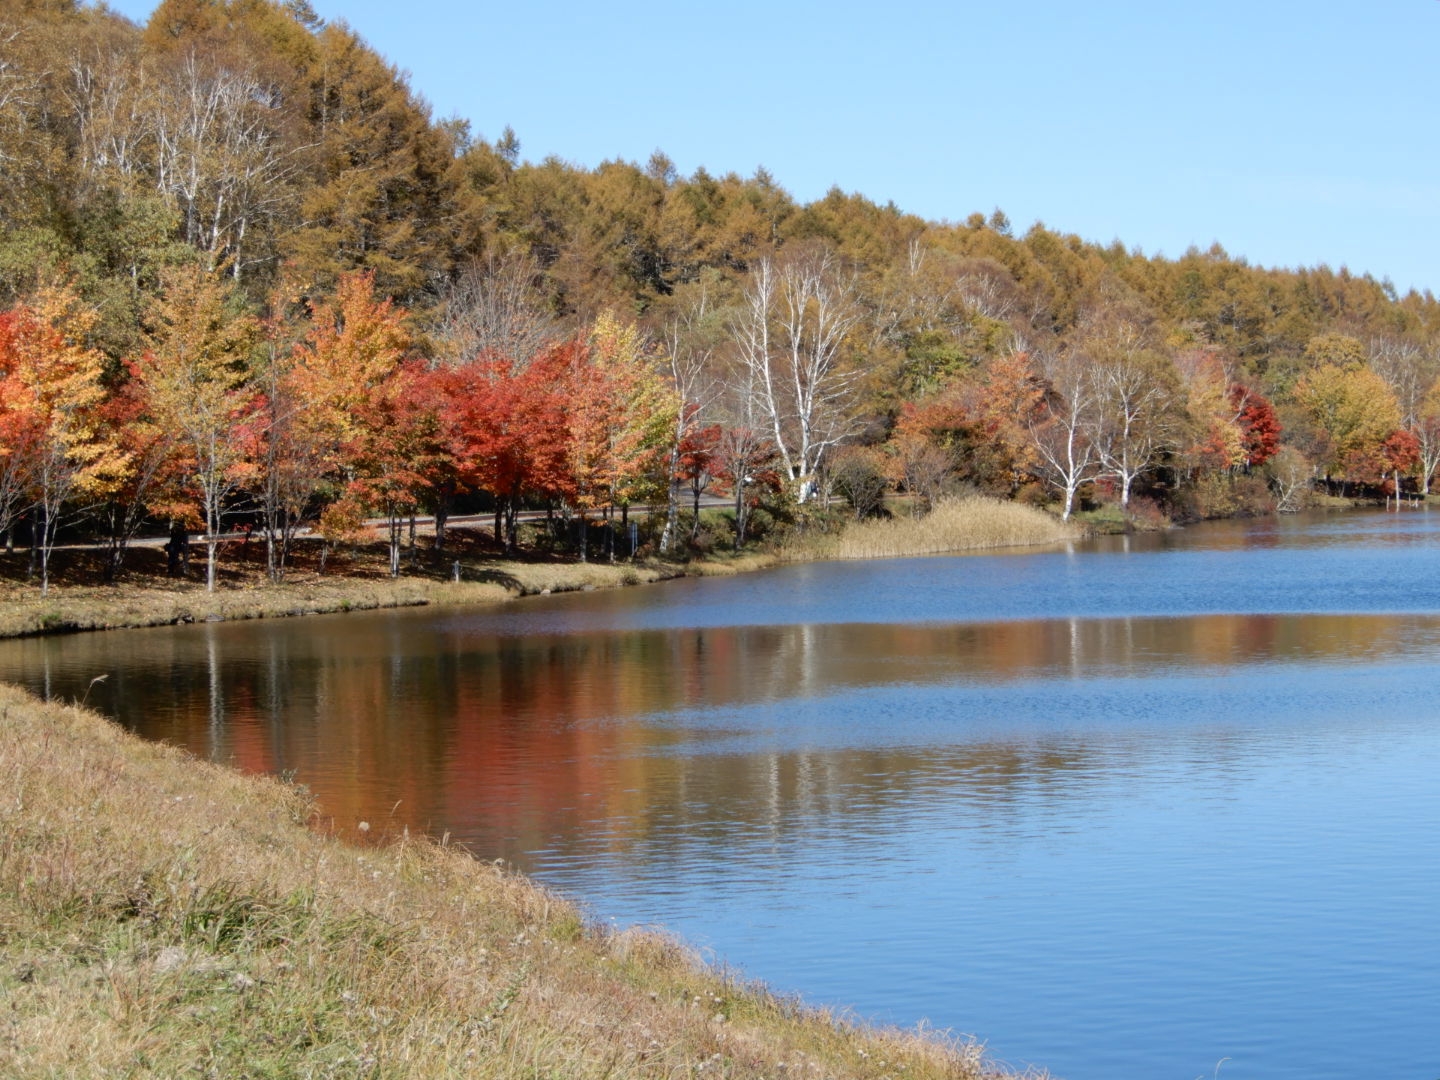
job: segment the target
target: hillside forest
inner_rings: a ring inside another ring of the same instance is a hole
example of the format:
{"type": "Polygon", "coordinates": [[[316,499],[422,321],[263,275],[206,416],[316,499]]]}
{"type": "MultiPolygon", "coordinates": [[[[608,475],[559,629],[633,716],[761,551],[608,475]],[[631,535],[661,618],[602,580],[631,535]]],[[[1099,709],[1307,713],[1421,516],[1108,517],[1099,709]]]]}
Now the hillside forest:
{"type": "Polygon", "coordinates": [[[514,548],[523,510],[545,510],[547,542],[583,557],[613,556],[629,530],[589,527],[646,506],[642,544],[672,554],[820,524],[829,516],[919,512],[960,487],[1074,514],[1105,512],[1139,524],[1301,507],[1313,493],[1425,496],[1440,465],[1440,307],[1434,298],[1332,267],[1262,268],[1213,247],[1170,258],[1086,241],[1037,223],[1018,231],[999,209],[936,223],[840,189],[801,205],[768,173],[682,176],[665,154],[585,168],[554,158],[532,163],[509,127],[486,139],[461,118],[436,119],[402,74],[343,23],[321,21],[305,0],[164,0],[144,27],[79,0],[4,0],[0,31],[0,534],[27,548],[43,590],[57,541],[76,537],[107,546],[115,574],[136,535],[169,531],[177,561],[194,533],[206,536],[211,587],[219,535],[240,525],[263,534],[270,576],[283,578],[298,529],[344,544],[385,521],[393,575],[419,515],[433,515],[442,552],[447,517],[461,510],[492,515],[495,543],[514,548]],[[702,526],[700,496],[708,490],[732,507],[723,537],[702,526]]]}

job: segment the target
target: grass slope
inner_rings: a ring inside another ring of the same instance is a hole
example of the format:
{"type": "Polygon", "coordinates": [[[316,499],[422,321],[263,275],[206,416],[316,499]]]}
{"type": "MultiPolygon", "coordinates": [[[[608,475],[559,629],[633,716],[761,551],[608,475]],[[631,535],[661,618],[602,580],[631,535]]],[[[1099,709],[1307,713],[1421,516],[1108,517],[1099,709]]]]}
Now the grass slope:
{"type": "Polygon", "coordinates": [[[967,1042],[857,1027],[703,968],[679,945],[653,933],[611,933],[586,925],[576,908],[511,872],[431,842],[403,839],[383,847],[355,848],[310,830],[311,808],[300,793],[276,781],[242,775],[139,740],[86,710],[39,702],[15,688],[0,686],[0,1075],[13,1078],[116,1077],[632,1078],[971,1077],[990,1075],[978,1049],[967,1042]]]}

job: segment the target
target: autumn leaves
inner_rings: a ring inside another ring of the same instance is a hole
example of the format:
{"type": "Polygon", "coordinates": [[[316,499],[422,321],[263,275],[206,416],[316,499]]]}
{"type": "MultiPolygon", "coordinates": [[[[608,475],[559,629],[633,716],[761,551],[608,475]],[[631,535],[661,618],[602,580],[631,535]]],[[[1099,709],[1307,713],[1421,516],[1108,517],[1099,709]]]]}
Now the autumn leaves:
{"type": "Polygon", "coordinates": [[[19,511],[28,508],[34,517],[32,550],[39,556],[42,595],[48,591],[50,558],[63,509],[74,500],[95,497],[116,488],[130,458],[102,407],[106,396],[101,384],[103,356],[81,344],[88,317],[68,291],[47,288],[30,303],[0,314],[0,528],[8,529],[19,511]]]}
{"type": "Polygon", "coordinates": [[[0,316],[0,529],[28,510],[34,517],[43,576],[62,511],[108,508],[110,521],[131,538],[147,513],[203,530],[207,547],[207,585],[213,589],[225,513],[243,507],[262,523],[272,578],[283,576],[295,529],[310,520],[331,540],[369,534],[368,518],[382,518],[389,539],[391,573],[399,574],[403,525],[424,507],[444,506],[458,490],[484,491],[495,499],[498,533],[513,548],[518,510],[526,500],[552,500],[580,518],[653,495],[676,423],[678,400],[635,327],[604,313],[583,335],[551,343],[530,356],[512,357],[491,350],[452,364],[421,361],[401,309],[376,295],[370,274],[345,275],[333,297],[309,302],[278,289],[262,319],[244,311],[227,280],[194,268],[172,272],[147,321],[147,348],[121,371],[106,371],[102,355],[77,343],[85,328],[84,314],[69,293],[53,290],[0,316]]]}

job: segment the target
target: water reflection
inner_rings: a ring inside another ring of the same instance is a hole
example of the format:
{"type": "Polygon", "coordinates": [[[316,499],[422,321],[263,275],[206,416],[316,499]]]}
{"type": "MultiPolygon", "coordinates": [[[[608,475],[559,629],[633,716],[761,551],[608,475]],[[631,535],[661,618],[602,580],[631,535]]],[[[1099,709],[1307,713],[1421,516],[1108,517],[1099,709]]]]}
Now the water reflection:
{"type": "Polygon", "coordinates": [[[292,773],[312,787],[337,826],[445,830],[483,856],[506,856],[620,921],[661,921],[764,980],[885,1019],[975,1031],[1012,1062],[1036,1061],[1067,1077],[1212,1075],[1236,1078],[1435,1074],[1440,1067],[1440,984],[1429,958],[1440,953],[1433,899],[1440,890],[1440,665],[1440,515],[1406,514],[1234,523],[1027,555],[801,567],[732,581],[686,581],[654,589],[540,599],[495,610],[397,612],[0,643],[0,675],[49,695],[88,699],[139,732],[257,772],[292,773]]]}
{"type": "MultiPolygon", "coordinates": [[[[1066,619],[934,626],[931,624],[733,626],[521,637],[480,633],[423,611],[292,623],[227,625],[12,643],[2,654],[0,676],[31,682],[40,693],[80,698],[94,674],[111,673],[89,699],[131,728],[254,772],[293,773],[310,786],[341,827],[379,816],[398,827],[449,829],[486,850],[522,859],[587,820],[622,820],[642,832],[650,816],[695,803],[696,776],[678,776],[676,761],[724,755],[725,787],[745,806],[803,818],[810,811],[801,798],[820,789],[799,781],[819,769],[864,809],[875,799],[903,800],[936,766],[962,789],[974,782],[983,791],[1023,777],[1066,773],[1080,767],[1084,743],[1039,752],[995,740],[998,733],[926,712],[937,700],[961,700],[974,712],[987,687],[1030,684],[1044,697],[1076,699],[1065,709],[1071,730],[1077,724],[1100,731],[1135,713],[1148,695],[1173,696],[1177,679],[1199,680],[1212,703],[1224,696],[1224,682],[1244,672],[1265,671],[1267,680],[1425,660],[1438,654],[1440,617],[1380,615],[1201,615],[1193,618],[1066,619]],[[1124,685],[1127,700],[1108,712],[1097,707],[1106,687],[1124,685]],[[792,757],[745,757],[754,742],[778,745],[792,757]],[[798,750],[825,748],[824,763],[794,756],[798,750]],[[853,695],[872,691],[870,712],[853,695]]],[[[1013,739],[1024,726],[1026,692],[1004,698],[1005,717],[998,738],[1013,739]]],[[[1184,710],[1168,706],[1170,723],[1183,722],[1184,710]]]]}

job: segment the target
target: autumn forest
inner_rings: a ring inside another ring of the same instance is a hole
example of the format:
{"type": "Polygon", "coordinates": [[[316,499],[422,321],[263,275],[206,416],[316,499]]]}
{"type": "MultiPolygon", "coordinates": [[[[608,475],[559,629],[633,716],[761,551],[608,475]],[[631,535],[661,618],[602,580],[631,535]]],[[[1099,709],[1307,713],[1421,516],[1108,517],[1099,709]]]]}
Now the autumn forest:
{"type": "Polygon", "coordinates": [[[644,546],[671,555],[824,524],[826,517],[920,512],[957,489],[1139,524],[1300,508],[1318,494],[1423,497],[1440,467],[1440,303],[1331,267],[1263,269],[1214,247],[1170,258],[1089,242],[1038,223],[1017,230],[999,208],[937,223],[838,189],[805,206],[767,173],[681,176],[664,154],[585,169],[554,158],[531,163],[509,127],[487,140],[461,119],[438,120],[376,48],[297,0],[164,0],[145,27],[76,0],[7,0],[0,28],[0,534],[26,548],[42,590],[57,542],[76,537],[105,547],[117,575],[137,535],[205,536],[211,588],[220,535],[243,526],[263,539],[268,575],[281,580],[300,529],[340,545],[382,531],[396,575],[417,515],[434,516],[441,551],[449,514],[486,513],[499,548],[520,544],[522,511],[545,511],[552,541],[581,557],[615,556],[618,529],[590,530],[645,506],[644,546]],[[725,537],[702,528],[701,495],[726,499],[725,537]]]}

